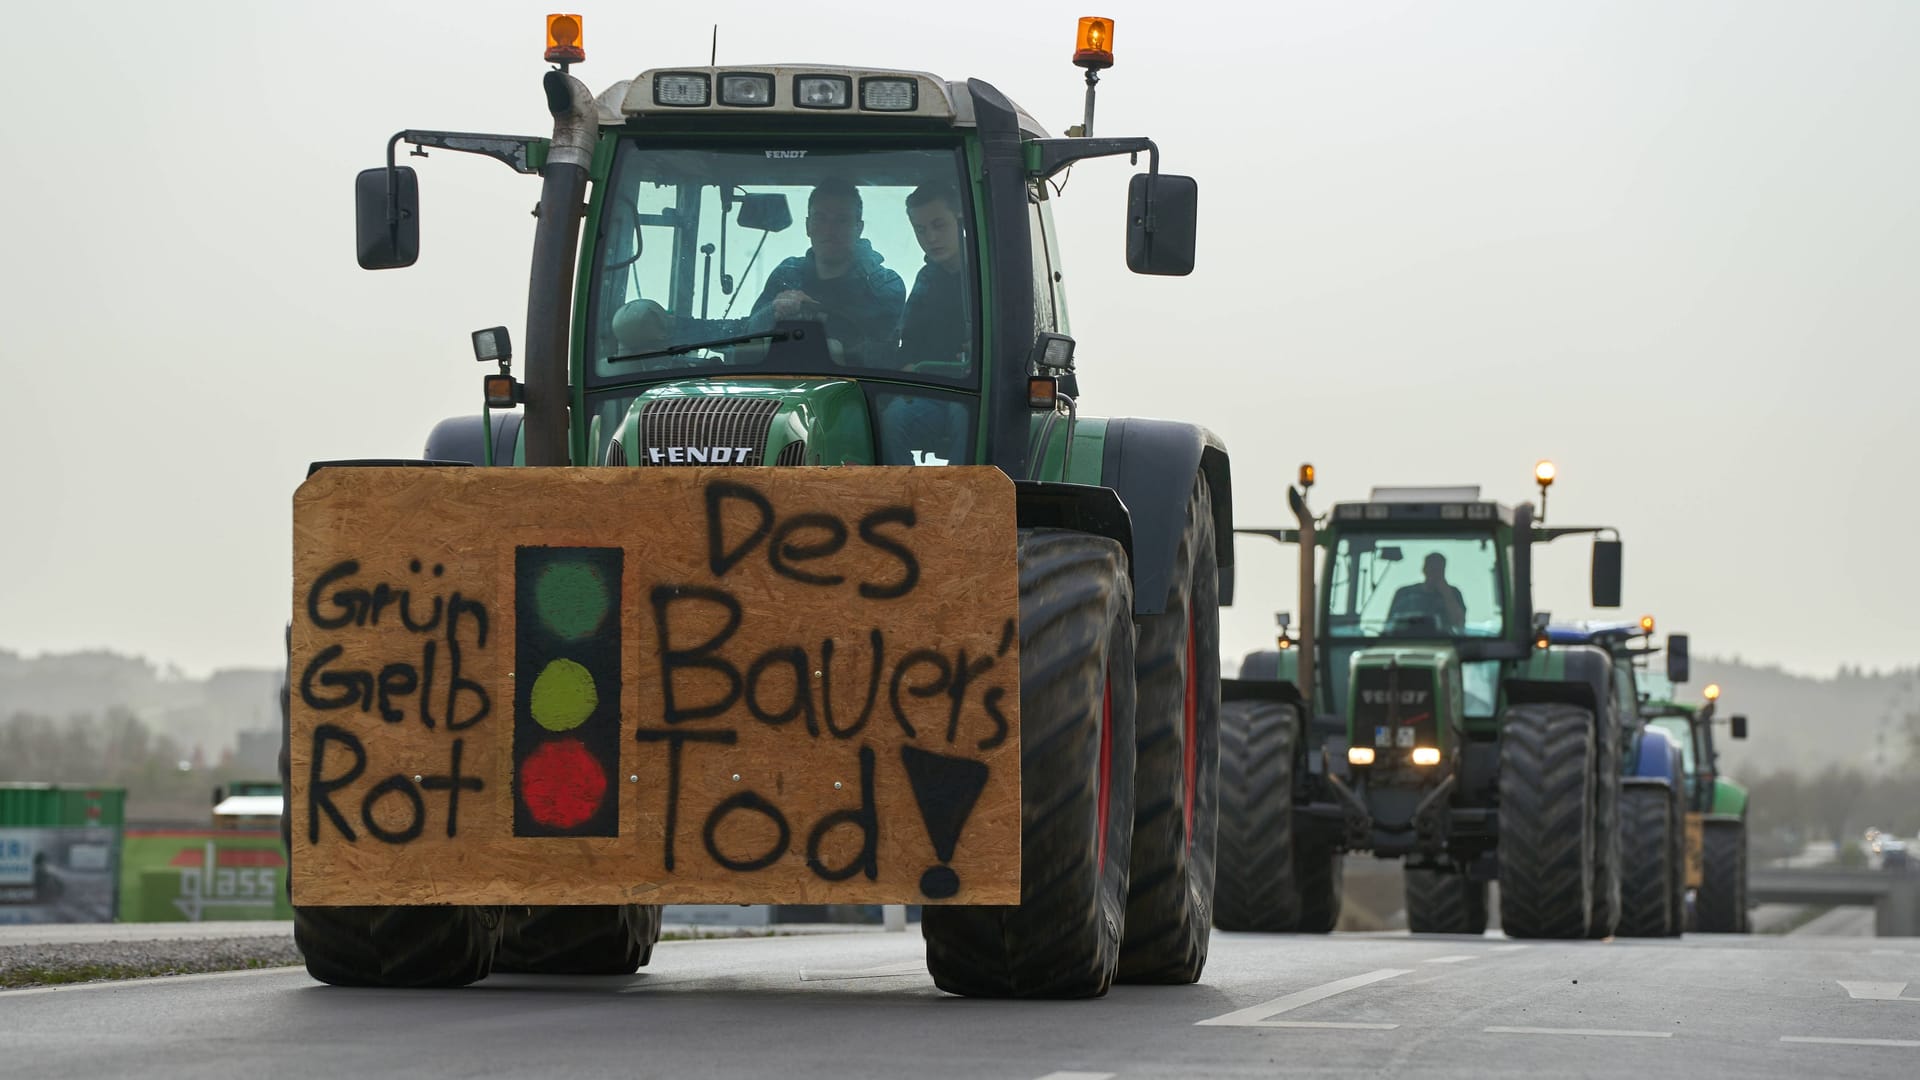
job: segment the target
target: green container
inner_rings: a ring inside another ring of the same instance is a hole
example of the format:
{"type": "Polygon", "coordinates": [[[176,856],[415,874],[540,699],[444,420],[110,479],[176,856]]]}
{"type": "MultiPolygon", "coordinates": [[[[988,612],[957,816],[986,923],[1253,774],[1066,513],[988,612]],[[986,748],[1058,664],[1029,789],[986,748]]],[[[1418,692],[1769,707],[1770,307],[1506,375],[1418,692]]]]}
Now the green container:
{"type": "Polygon", "coordinates": [[[40,827],[45,828],[83,826],[124,826],[126,793],[125,788],[27,783],[0,783],[0,827],[40,827]]]}

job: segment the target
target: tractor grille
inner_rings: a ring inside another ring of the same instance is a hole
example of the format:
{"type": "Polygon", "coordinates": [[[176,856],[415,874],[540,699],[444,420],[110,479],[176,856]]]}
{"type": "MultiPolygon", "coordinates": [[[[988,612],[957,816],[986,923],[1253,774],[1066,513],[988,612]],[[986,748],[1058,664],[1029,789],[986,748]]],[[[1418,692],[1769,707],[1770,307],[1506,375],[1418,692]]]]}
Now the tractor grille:
{"type": "Polygon", "coordinates": [[[1415,745],[1435,746],[1437,735],[1435,682],[1433,669],[1420,666],[1409,667],[1396,664],[1363,667],[1355,674],[1353,712],[1355,745],[1373,745],[1384,761],[1396,761],[1406,757],[1415,745]]]}
{"type": "Polygon", "coordinates": [[[806,451],[806,444],[804,440],[796,440],[783,447],[776,457],[775,464],[779,466],[796,466],[804,463],[806,451]]]}
{"type": "Polygon", "coordinates": [[[623,466],[627,464],[627,456],[624,446],[619,439],[615,438],[609,444],[604,464],[611,466],[623,466]]]}
{"type": "Polygon", "coordinates": [[[702,464],[735,465],[763,465],[768,434],[780,401],[768,398],[691,397],[655,400],[645,406],[638,421],[640,445],[632,451],[633,463],[640,466],[702,464]]]}

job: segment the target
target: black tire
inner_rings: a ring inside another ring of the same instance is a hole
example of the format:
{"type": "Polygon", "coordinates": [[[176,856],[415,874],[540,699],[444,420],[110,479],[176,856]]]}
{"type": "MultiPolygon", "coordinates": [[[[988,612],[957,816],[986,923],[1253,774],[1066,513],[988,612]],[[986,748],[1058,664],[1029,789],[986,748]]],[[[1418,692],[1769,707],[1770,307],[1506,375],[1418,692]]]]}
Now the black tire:
{"type": "Polygon", "coordinates": [[[1204,478],[1196,478],[1186,509],[1187,521],[1176,550],[1164,612],[1139,620],[1135,667],[1137,692],[1134,830],[1128,903],[1117,977],[1123,982],[1177,984],[1197,982],[1206,963],[1215,899],[1215,850],[1219,818],[1218,783],[1220,700],[1218,569],[1211,492],[1204,478]]]}
{"type": "Polygon", "coordinates": [[[1708,818],[1703,825],[1703,879],[1696,902],[1698,930],[1710,933],[1749,933],[1747,906],[1747,859],[1745,820],[1708,818]]]}
{"type": "Polygon", "coordinates": [[[1586,938],[1603,939],[1616,933],[1623,909],[1622,888],[1625,875],[1621,823],[1622,790],[1620,728],[1611,708],[1603,702],[1600,712],[1595,715],[1597,760],[1594,793],[1595,832],[1593,893],[1586,938]]]}
{"type": "Polygon", "coordinates": [[[1669,811],[1673,825],[1671,841],[1671,865],[1674,869],[1670,886],[1670,911],[1669,936],[1680,936],[1688,929],[1687,878],[1687,799],[1684,762],[1677,747],[1672,753],[1669,775],[1674,778],[1669,790],[1669,811]]]}
{"type": "Polygon", "coordinates": [[[1509,936],[1527,938],[1580,938],[1586,935],[1593,906],[1596,834],[1594,789],[1598,764],[1593,714],[1584,708],[1563,704],[1528,703],[1510,707],[1504,717],[1500,749],[1500,803],[1498,853],[1502,928],[1509,936]]]}
{"type": "Polygon", "coordinates": [[[332,985],[382,987],[457,987],[477,981],[489,975],[502,924],[501,910],[496,907],[445,906],[317,907],[294,905],[294,936],[312,978],[332,985]]]}
{"type": "Polygon", "coordinates": [[[1024,529],[1019,532],[1021,679],[1022,903],[1014,907],[928,905],[922,910],[928,967],[937,986],[950,993],[980,997],[1081,998],[1105,994],[1116,972],[1126,909],[1133,817],[1135,692],[1131,585],[1124,551],[1117,542],[1093,535],[1056,529],[1024,529]],[[1103,746],[1107,760],[1104,840],[1100,832],[1103,746]]]}
{"type": "MultiPolygon", "coordinates": [[[[407,987],[449,987],[469,984],[488,976],[503,927],[500,907],[453,906],[324,907],[293,905],[294,937],[310,975],[321,982],[345,986],[407,987]]],[[[279,694],[283,736],[278,765],[284,793],[279,829],[288,858],[287,890],[292,900],[292,874],[290,754],[290,665],[284,672],[279,694]]],[[[285,638],[290,659],[291,624],[285,638]]]]}
{"type": "Polygon", "coordinates": [[[1303,933],[1327,934],[1331,932],[1338,923],[1343,901],[1344,856],[1332,847],[1301,839],[1296,829],[1294,873],[1300,896],[1300,916],[1297,931],[1303,933]]]}
{"type": "Polygon", "coordinates": [[[1292,792],[1300,719],[1294,705],[1263,701],[1239,701],[1223,704],[1221,715],[1219,850],[1213,923],[1224,931],[1328,933],[1337,921],[1341,905],[1342,857],[1330,848],[1307,842],[1295,829],[1292,792]]]}
{"type": "Polygon", "coordinates": [[[494,972],[589,975],[630,975],[648,962],[660,932],[661,912],[659,905],[515,906],[506,909],[501,940],[494,958],[494,972]]]}
{"type": "Polygon", "coordinates": [[[1220,805],[1214,922],[1221,930],[1292,933],[1300,922],[1300,897],[1294,878],[1291,794],[1299,717],[1296,707],[1280,702],[1244,700],[1224,703],[1220,719],[1220,805]]]}
{"type": "Polygon", "coordinates": [[[1617,932],[1620,936],[1643,937],[1668,936],[1672,931],[1672,883],[1676,875],[1684,877],[1684,866],[1674,865],[1672,836],[1676,828],[1671,816],[1671,788],[1665,784],[1629,783],[1623,789],[1620,810],[1623,858],[1622,903],[1617,932]]]}
{"type": "Polygon", "coordinates": [[[1487,882],[1470,880],[1463,872],[1407,868],[1404,872],[1405,905],[1409,931],[1415,933],[1432,933],[1484,935],[1488,923],[1487,882]]]}

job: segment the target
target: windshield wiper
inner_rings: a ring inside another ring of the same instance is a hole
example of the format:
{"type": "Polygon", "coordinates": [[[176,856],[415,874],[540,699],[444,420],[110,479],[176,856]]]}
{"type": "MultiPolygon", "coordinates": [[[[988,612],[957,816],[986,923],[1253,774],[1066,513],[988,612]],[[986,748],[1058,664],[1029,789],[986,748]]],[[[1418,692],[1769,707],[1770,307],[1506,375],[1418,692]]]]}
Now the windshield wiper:
{"type": "Polygon", "coordinates": [[[805,331],[801,329],[771,330],[712,340],[670,346],[661,349],[613,357],[605,361],[609,364],[629,362],[680,355],[704,349],[718,348],[764,341],[775,343],[804,338],[805,331]]]}

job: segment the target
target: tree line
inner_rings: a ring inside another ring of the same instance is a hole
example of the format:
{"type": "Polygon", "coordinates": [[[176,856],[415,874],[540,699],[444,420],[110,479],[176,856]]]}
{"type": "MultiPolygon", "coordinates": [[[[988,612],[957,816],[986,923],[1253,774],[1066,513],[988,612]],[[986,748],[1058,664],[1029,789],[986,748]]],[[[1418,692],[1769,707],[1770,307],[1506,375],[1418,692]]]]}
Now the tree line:
{"type": "Polygon", "coordinates": [[[60,718],[18,710],[0,721],[0,782],[34,782],[67,785],[93,785],[127,789],[127,822],[206,824],[210,819],[212,789],[242,779],[259,779],[254,770],[234,765],[229,754],[212,764],[201,760],[200,751],[154,729],[131,710],[115,707],[98,714],[76,714],[60,718]]]}

